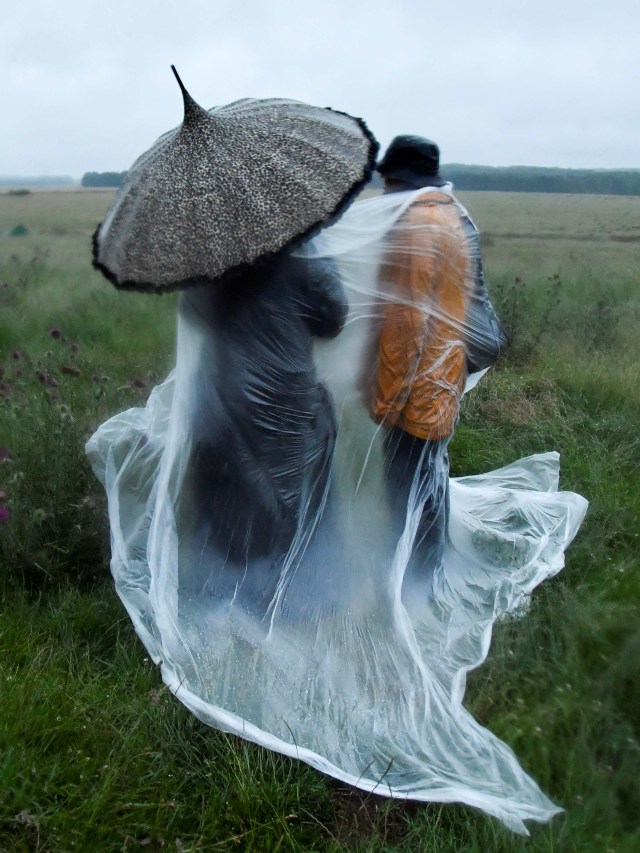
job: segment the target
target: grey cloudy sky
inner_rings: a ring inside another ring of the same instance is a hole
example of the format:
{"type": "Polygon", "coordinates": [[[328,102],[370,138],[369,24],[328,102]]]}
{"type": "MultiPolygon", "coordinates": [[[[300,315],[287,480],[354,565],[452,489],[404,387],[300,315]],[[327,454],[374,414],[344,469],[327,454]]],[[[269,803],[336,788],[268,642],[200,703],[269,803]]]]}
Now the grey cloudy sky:
{"type": "Polygon", "coordinates": [[[183,102],[169,67],[174,62],[194,98],[206,108],[242,97],[290,97],[362,116],[384,146],[397,133],[427,134],[439,142],[444,162],[603,168],[640,167],[640,3],[636,0],[611,0],[606,4],[572,0],[386,0],[178,0],[20,0],[3,9],[0,25],[0,175],[68,174],[79,178],[85,171],[123,170],[162,133],[181,123],[183,102]]]}

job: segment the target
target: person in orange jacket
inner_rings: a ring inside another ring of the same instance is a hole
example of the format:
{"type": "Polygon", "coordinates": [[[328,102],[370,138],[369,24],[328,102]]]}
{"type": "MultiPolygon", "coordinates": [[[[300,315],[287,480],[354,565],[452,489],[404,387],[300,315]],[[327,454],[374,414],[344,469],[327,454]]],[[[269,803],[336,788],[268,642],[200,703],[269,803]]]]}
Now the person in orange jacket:
{"type": "Polygon", "coordinates": [[[466,379],[465,325],[474,288],[475,263],[474,244],[459,205],[439,172],[439,151],[436,144],[422,137],[400,136],[394,139],[377,168],[385,180],[385,193],[425,189],[413,198],[386,240],[386,251],[379,271],[379,285],[383,298],[377,345],[377,361],[370,402],[372,417],[385,428],[385,448],[390,499],[404,527],[412,518],[415,526],[414,551],[420,555],[419,563],[431,565],[441,559],[447,536],[449,467],[447,445],[454,432],[466,379]]]}

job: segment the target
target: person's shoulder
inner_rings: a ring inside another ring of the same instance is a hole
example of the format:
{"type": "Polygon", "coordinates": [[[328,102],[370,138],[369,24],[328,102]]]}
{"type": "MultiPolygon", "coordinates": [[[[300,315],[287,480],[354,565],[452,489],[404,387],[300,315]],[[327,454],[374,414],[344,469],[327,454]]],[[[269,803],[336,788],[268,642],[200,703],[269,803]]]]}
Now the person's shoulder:
{"type": "Polygon", "coordinates": [[[414,204],[419,204],[432,205],[436,204],[441,205],[447,205],[455,203],[453,195],[449,192],[435,188],[434,188],[418,192],[414,198],[414,204]]]}
{"type": "Polygon", "coordinates": [[[437,222],[453,222],[458,218],[454,198],[449,194],[434,190],[417,195],[409,207],[406,214],[407,220],[414,224],[422,223],[427,224],[437,222]]]}

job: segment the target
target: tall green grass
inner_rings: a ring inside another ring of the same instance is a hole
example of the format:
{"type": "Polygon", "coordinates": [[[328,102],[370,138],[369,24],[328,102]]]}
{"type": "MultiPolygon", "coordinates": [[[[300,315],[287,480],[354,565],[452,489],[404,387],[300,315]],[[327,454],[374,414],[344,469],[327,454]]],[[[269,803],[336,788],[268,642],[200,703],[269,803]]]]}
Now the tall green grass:
{"type": "Polygon", "coordinates": [[[0,200],[0,510],[0,851],[138,850],[319,851],[582,851],[628,853],[640,849],[640,705],[639,446],[638,248],[631,229],[639,200],[467,193],[464,199],[484,234],[487,274],[499,311],[511,329],[514,344],[508,357],[464,402],[461,421],[450,453],[454,475],[485,471],[531,453],[553,449],[561,451],[562,487],[582,492],[591,502],[587,520],[569,551],[565,570],[534,593],[527,617],[497,624],[488,661],[470,676],[465,703],[479,720],[513,747],[525,767],[567,812],[548,826],[532,828],[532,839],[518,838],[492,820],[466,807],[393,802],[346,788],[298,763],[205,727],[166,691],[115,595],[109,578],[106,507],[82,450],[87,437],[109,414],[140,403],[173,363],[175,299],[117,293],[90,268],[89,236],[110,200],[109,194],[35,193],[0,200]],[[16,224],[25,224],[26,235],[9,236],[16,224]]]}

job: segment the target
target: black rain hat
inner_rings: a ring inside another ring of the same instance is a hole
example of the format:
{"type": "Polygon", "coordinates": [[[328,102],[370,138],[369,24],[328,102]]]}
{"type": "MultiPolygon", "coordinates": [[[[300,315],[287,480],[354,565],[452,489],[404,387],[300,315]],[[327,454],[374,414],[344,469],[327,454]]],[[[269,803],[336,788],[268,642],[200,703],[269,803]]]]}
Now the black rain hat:
{"type": "Polygon", "coordinates": [[[413,188],[418,188],[424,186],[443,186],[446,182],[439,173],[439,165],[440,153],[437,144],[427,138],[413,135],[399,135],[392,140],[384,156],[377,166],[377,170],[383,177],[402,182],[413,188]]]}

